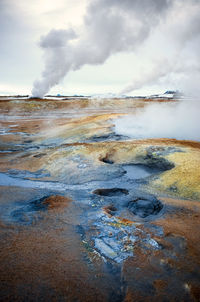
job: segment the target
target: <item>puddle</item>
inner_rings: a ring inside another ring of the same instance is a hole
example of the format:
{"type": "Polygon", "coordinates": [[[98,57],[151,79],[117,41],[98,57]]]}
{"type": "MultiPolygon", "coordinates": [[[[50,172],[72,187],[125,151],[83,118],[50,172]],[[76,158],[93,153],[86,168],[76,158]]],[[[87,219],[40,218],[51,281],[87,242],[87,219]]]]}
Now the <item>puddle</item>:
{"type": "Polygon", "coordinates": [[[129,194],[128,190],[120,188],[112,188],[110,189],[98,189],[92,192],[94,193],[94,194],[102,196],[106,196],[110,197],[115,196],[127,195],[129,194]]]}
{"type": "Polygon", "coordinates": [[[122,166],[123,168],[126,172],[125,177],[132,180],[136,180],[148,177],[159,172],[158,168],[157,170],[155,169],[149,168],[143,165],[139,165],[135,164],[137,165],[124,165],[122,166]]]}
{"type": "Polygon", "coordinates": [[[35,178],[35,179],[39,178],[48,177],[50,176],[50,173],[45,173],[44,169],[43,171],[42,169],[34,172],[32,172],[24,170],[16,170],[12,169],[14,170],[9,170],[9,173],[12,177],[26,179],[35,178]]]}
{"type": "MultiPolygon", "coordinates": [[[[65,184],[57,182],[39,181],[35,181],[27,179],[20,178],[15,175],[16,176],[11,176],[5,173],[0,173],[0,186],[13,186],[27,188],[31,188],[42,189],[64,191],[68,189],[70,187],[65,184]]],[[[31,173],[32,177],[34,176],[31,173]]]]}

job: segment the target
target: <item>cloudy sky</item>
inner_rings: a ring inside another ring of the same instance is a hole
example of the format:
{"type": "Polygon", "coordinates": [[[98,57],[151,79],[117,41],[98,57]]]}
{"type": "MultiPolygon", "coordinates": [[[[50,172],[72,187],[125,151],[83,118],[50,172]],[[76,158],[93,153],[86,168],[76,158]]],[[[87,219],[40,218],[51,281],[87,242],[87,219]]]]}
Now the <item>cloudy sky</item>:
{"type": "Polygon", "coordinates": [[[0,0],[0,35],[1,39],[0,48],[0,94],[15,93],[26,93],[41,96],[47,93],[80,94],[111,93],[123,93],[135,95],[161,92],[167,89],[178,89],[190,92],[198,89],[200,77],[200,0],[72,0],[17,0],[0,0]]]}

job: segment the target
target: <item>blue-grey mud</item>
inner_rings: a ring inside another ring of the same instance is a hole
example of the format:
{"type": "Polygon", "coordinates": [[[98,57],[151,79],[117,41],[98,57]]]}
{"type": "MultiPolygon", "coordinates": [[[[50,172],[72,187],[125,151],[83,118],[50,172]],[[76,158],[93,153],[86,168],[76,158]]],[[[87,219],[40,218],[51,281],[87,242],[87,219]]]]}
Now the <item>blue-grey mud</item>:
{"type": "MultiPolygon", "coordinates": [[[[0,274],[0,301],[7,301],[157,301],[200,301],[200,238],[199,234],[200,220],[200,143],[193,141],[179,141],[172,139],[154,139],[132,140],[128,137],[122,136],[114,132],[114,121],[124,115],[137,114],[137,108],[143,109],[151,102],[166,102],[160,99],[96,99],[86,98],[28,99],[1,97],[0,102],[1,141],[0,178],[0,237],[1,241],[0,274]]],[[[177,102],[177,100],[168,100],[168,102],[177,102]]]]}

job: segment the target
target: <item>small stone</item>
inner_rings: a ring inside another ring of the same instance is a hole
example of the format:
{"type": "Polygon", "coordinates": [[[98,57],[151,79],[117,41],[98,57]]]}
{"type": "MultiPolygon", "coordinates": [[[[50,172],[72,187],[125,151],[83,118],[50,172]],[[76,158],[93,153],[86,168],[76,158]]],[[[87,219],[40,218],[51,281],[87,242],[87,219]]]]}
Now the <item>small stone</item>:
{"type": "Polygon", "coordinates": [[[113,260],[117,257],[117,253],[102,240],[97,238],[95,240],[95,248],[102,254],[108,258],[113,259],[113,260]]]}

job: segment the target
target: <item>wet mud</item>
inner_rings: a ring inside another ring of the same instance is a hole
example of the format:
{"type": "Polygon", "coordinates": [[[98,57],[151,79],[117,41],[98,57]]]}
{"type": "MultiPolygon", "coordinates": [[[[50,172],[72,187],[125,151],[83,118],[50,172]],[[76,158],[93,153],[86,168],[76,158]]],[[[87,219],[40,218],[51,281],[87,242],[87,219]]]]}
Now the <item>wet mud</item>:
{"type": "Polygon", "coordinates": [[[92,192],[94,193],[94,194],[102,196],[114,196],[127,195],[129,194],[128,190],[119,188],[112,188],[110,189],[98,189],[92,192]]]}
{"type": "Polygon", "coordinates": [[[0,156],[0,301],[7,301],[172,301],[200,301],[200,247],[199,243],[200,211],[200,188],[199,184],[200,170],[200,146],[198,142],[163,139],[133,140],[114,133],[113,120],[123,115],[137,114],[137,108],[141,109],[148,105],[147,99],[108,99],[100,100],[72,98],[53,100],[0,98],[1,143],[0,156]]]}

